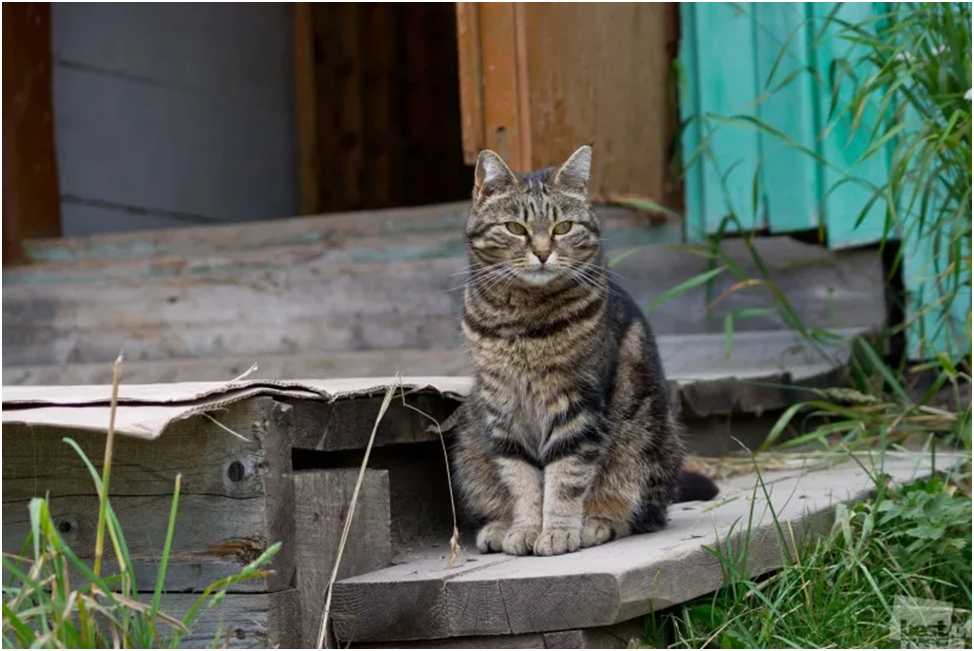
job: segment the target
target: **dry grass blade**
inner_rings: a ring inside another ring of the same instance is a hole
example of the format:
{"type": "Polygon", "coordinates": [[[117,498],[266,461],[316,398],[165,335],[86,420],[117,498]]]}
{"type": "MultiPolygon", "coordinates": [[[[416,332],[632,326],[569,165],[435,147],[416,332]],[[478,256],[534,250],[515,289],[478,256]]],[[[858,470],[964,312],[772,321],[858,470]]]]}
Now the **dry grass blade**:
{"type": "MultiPolygon", "coordinates": [[[[394,395],[395,389],[394,385],[388,388],[374,423],[365,451],[360,469],[350,502],[347,516],[340,539],[336,557],[326,590],[325,603],[319,627],[316,645],[318,649],[326,648],[327,631],[334,585],[337,580],[337,576],[346,543],[354,515],[359,493],[375,439],[378,427],[390,404],[394,395]]],[[[397,377],[397,381],[401,385],[401,377],[397,377]]]]}
{"type": "Polygon", "coordinates": [[[205,412],[201,414],[218,427],[224,431],[244,441],[251,442],[246,437],[234,431],[217,420],[212,416],[208,413],[205,412]]]}
{"type": "Polygon", "coordinates": [[[94,574],[99,577],[104,549],[104,539],[107,516],[107,502],[109,491],[110,476],[118,399],[123,357],[120,353],[113,364],[112,369],[112,378],[113,376],[109,421],[104,458],[102,486],[96,536],[94,567],[94,574]]]}

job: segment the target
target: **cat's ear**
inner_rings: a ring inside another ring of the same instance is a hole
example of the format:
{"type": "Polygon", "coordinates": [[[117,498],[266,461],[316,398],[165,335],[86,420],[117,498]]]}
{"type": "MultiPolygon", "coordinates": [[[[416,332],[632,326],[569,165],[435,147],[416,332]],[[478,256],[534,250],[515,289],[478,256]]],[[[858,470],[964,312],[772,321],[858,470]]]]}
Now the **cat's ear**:
{"type": "Polygon", "coordinates": [[[552,178],[555,185],[574,191],[582,193],[586,192],[590,176],[592,156],[592,147],[588,145],[582,145],[558,169],[552,178]]]}
{"type": "Polygon", "coordinates": [[[474,201],[479,201],[494,193],[508,189],[518,183],[517,177],[499,155],[490,150],[482,150],[478,156],[475,173],[474,201]]]}

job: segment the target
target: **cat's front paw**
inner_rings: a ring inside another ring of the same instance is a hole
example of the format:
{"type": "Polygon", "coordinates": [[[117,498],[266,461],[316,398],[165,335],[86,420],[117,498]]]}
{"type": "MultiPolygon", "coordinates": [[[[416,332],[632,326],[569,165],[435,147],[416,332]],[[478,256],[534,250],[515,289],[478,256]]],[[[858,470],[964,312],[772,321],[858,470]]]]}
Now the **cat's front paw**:
{"type": "Polygon", "coordinates": [[[506,536],[510,528],[507,523],[499,521],[495,521],[487,524],[479,531],[476,540],[478,550],[482,553],[500,552],[504,550],[503,544],[506,536]]]}
{"type": "Polygon", "coordinates": [[[540,533],[539,528],[535,527],[516,527],[509,530],[504,537],[502,546],[503,550],[506,554],[521,556],[531,554],[533,550],[540,533]]]}
{"type": "Polygon", "coordinates": [[[562,554],[577,551],[580,546],[580,532],[577,530],[555,529],[543,529],[534,545],[534,554],[538,556],[549,556],[562,554]]]}

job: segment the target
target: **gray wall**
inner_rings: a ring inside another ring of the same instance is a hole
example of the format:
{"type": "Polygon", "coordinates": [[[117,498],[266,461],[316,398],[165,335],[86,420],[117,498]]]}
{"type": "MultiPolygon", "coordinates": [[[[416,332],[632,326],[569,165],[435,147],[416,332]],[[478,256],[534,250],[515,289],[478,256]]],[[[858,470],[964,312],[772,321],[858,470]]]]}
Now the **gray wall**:
{"type": "Polygon", "coordinates": [[[291,79],[290,4],[100,4],[52,3],[53,93],[63,232],[67,236],[286,217],[297,211],[296,150],[291,79]]]}

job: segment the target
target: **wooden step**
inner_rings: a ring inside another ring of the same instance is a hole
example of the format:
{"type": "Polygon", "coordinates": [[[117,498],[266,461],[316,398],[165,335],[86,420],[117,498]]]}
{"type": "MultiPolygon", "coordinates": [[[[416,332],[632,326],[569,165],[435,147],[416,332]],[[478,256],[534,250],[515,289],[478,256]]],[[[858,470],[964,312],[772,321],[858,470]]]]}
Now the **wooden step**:
{"type": "MultiPolygon", "coordinates": [[[[758,413],[782,408],[796,401],[796,393],[788,387],[825,386],[841,374],[849,357],[852,338],[867,332],[863,329],[850,328],[836,331],[837,340],[818,351],[789,331],[742,332],[734,335],[730,351],[724,334],[660,335],[658,342],[666,373],[680,397],[678,404],[697,417],[736,413],[758,413]]],[[[184,359],[125,362],[123,381],[127,384],[150,384],[172,382],[229,381],[257,366],[248,377],[275,380],[304,378],[394,377],[398,372],[405,376],[462,376],[470,373],[468,355],[460,348],[374,350],[296,355],[184,359]]],[[[90,385],[111,383],[111,366],[89,363],[33,366],[4,366],[3,385],[90,385]]]]}
{"type": "MultiPolygon", "coordinates": [[[[3,330],[4,366],[109,362],[123,349],[131,361],[153,361],[186,358],[240,358],[401,348],[452,348],[458,346],[463,259],[455,256],[380,262],[340,262],[301,246],[231,253],[219,260],[204,257],[182,264],[122,261],[123,271],[100,270],[101,280],[92,282],[42,281],[43,272],[22,284],[4,284],[3,312],[7,325],[3,330]],[[131,264],[152,270],[153,278],[132,269],[131,264]]],[[[810,327],[867,327],[880,325],[885,317],[879,259],[869,250],[835,254],[785,238],[767,238],[756,243],[774,281],[788,298],[798,317],[810,327]]],[[[724,331],[726,317],[743,309],[768,307],[772,304],[764,286],[741,286],[729,272],[717,276],[712,287],[700,286],[654,309],[650,316],[657,334],[688,334],[724,331]]],[[[643,307],[678,284],[708,269],[711,261],[691,253],[656,244],[628,257],[614,269],[621,283],[643,307]]],[[[783,320],[773,312],[734,318],[735,331],[782,328],[783,320]]],[[[731,241],[724,247],[734,262],[752,278],[761,276],[743,241],[731,241]]]]}
{"type": "MultiPolygon", "coordinates": [[[[356,244],[371,239],[395,239],[420,235],[436,239],[445,236],[452,242],[461,245],[457,252],[462,254],[463,230],[470,211],[469,201],[426,206],[372,211],[359,211],[224,225],[141,231],[84,237],[26,241],[24,245],[26,259],[33,265],[67,265],[91,262],[104,264],[125,261],[135,262],[155,258],[188,258],[254,250],[258,251],[293,246],[312,245],[324,250],[361,247],[356,244]]],[[[669,227],[644,213],[620,207],[596,206],[596,210],[607,232],[643,231],[644,242],[680,241],[681,228],[678,223],[669,227]]],[[[29,269],[13,272],[15,278],[29,269]]]]}
{"type": "MultiPolygon", "coordinates": [[[[340,581],[336,586],[332,614],[333,627],[341,643],[367,645],[422,640],[425,646],[483,647],[483,638],[491,636],[517,636],[518,646],[530,645],[535,636],[544,645],[543,634],[557,631],[569,633],[622,623],[693,599],[718,589],[724,578],[719,561],[705,546],[742,553],[750,522],[748,557],[749,576],[757,576],[784,565],[795,542],[801,544],[830,531],[836,504],[866,500],[874,485],[867,472],[881,466],[880,458],[865,456],[830,467],[825,465],[762,472],[761,485],[753,473],[725,481],[716,502],[682,504],[671,507],[669,525],[664,531],[628,538],[570,554],[551,558],[480,555],[468,541],[464,555],[451,567],[442,548],[405,563],[340,581]],[[788,533],[783,540],[777,527],[788,533]]],[[[882,466],[898,483],[931,475],[931,455],[888,453],[882,466]]],[[[942,470],[962,461],[963,455],[937,454],[937,468],[942,470]]]]}

